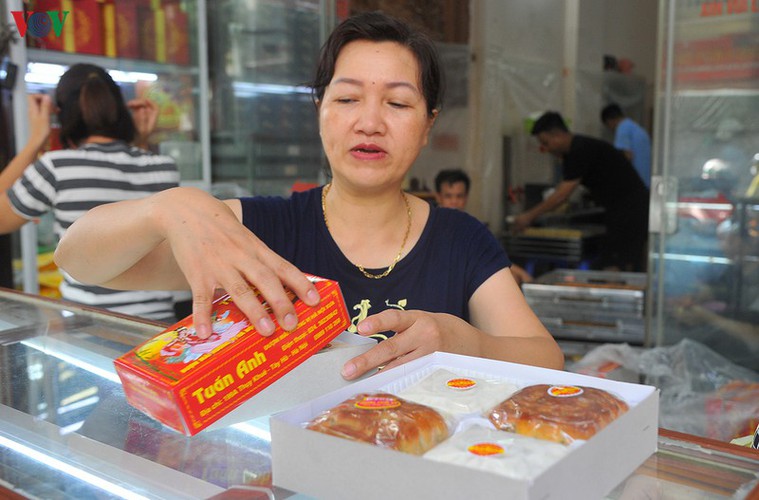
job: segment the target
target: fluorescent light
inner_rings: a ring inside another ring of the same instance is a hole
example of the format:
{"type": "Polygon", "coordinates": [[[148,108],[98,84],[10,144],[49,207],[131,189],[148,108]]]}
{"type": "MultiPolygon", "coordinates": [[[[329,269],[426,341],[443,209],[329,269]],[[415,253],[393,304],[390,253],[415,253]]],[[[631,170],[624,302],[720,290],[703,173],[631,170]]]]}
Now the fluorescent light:
{"type": "Polygon", "coordinates": [[[47,84],[56,85],[63,74],[66,68],[63,66],[55,64],[41,63],[28,63],[27,70],[25,77],[25,81],[28,83],[47,84]]]}
{"type": "Polygon", "coordinates": [[[303,94],[310,95],[312,90],[308,87],[302,86],[283,85],[277,84],[264,84],[244,82],[234,82],[233,85],[235,95],[245,97],[249,97],[261,94],[277,94],[281,95],[294,94],[303,94]]]}
{"type": "Polygon", "coordinates": [[[138,81],[155,81],[158,79],[156,74],[151,73],[139,72],[129,72],[117,70],[109,70],[109,73],[115,82],[120,83],[134,83],[138,81]]]}
{"type": "Polygon", "coordinates": [[[148,498],[128,490],[105,479],[96,476],[79,468],[29,447],[11,440],[0,435],[0,446],[10,449],[36,461],[94,486],[108,492],[119,496],[126,499],[146,499],[148,498]]]}
{"type": "MultiPolygon", "coordinates": [[[[30,62],[27,66],[27,72],[25,76],[25,82],[30,83],[56,85],[68,67],[63,65],[46,63],[38,63],[30,62]]],[[[139,81],[147,81],[152,82],[158,79],[156,73],[114,70],[107,71],[116,83],[135,83],[139,81]]]]}

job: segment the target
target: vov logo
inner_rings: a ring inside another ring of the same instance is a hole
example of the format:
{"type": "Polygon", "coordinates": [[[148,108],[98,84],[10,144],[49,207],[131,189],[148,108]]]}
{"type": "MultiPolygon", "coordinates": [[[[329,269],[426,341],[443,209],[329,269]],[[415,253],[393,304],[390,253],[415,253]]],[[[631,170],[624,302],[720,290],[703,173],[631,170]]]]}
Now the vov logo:
{"type": "Polygon", "coordinates": [[[25,19],[23,11],[11,11],[20,36],[24,37],[28,31],[33,36],[43,38],[47,36],[52,29],[56,36],[60,37],[63,26],[66,21],[69,11],[48,11],[44,12],[36,11],[29,12],[25,19]]]}

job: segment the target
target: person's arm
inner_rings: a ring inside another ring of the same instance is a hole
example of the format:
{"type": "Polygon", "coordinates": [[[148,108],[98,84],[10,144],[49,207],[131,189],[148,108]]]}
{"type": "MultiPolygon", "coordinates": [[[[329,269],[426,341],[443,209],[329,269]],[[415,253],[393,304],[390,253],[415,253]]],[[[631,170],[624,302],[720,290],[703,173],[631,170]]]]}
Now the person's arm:
{"type": "Polygon", "coordinates": [[[145,150],[149,150],[149,138],[155,129],[159,111],[157,106],[152,100],[142,98],[130,100],[127,105],[131,112],[137,133],[133,145],[145,150]]]}
{"type": "Polygon", "coordinates": [[[0,191],[4,192],[11,188],[14,182],[21,177],[25,169],[34,162],[45,145],[50,133],[50,118],[53,109],[53,105],[50,96],[36,94],[27,96],[28,106],[29,128],[29,138],[27,143],[0,173],[0,191]]]}
{"type": "Polygon", "coordinates": [[[239,200],[220,201],[202,190],[193,188],[173,188],[145,198],[101,205],[89,211],[68,228],[55,251],[55,262],[77,280],[116,289],[191,289],[193,297],[193,315],[197,333],[203,339],[211,334],[210,312],[215,291],[221,288],[230,293],[236,304],[263,335],[273,334],[274,326],[252,287],[256,287],[271,307],[280,325],[291,331],[297,324],[294,307],[283,287],[288,286],[306,304],[315,305],[319,302],[318,292],[302,272],[272,251],[241,223],[242,212],[239,200]]]}
{"type": "Polygon", "coordinates": [[[512,225],[512,229],[518,233],[522,231],[533,223],[536,218],[559,207],[563,203],[567,200],[580,183],[581,179],[577,179],[561,181],[550,196],[534,207],[516,216],[512,225]]]}
{"type": "Polygon", "coordinates": [[[343,367],[342,374],[346,379],[353,379],[376,367],[384,366],[388,369],[436,351],[441,351],[533,365],[562,370],[564,362],[563,354],[553,338],[530,308],[508,269],[502,269],[487,280],[478,288],[470,300],[471,324],[453,315],[412,310],[408,311],[389,309],[366,318],[357,325],[358,333],[366,336],[389,330],[397,332],[393,337],[380,343],[365,353],[348,361],[343,367]]]}
{"type": "Polygon", "coordinates": [[[0,234],[7,234],[17,230],[29,221],[16,213],[12,208],[7,192],[23,174],[27,167],[33,164],[45,145],[50,133],[50,117],[53,111],[52,99],[46,95],[36,94],[27,96],[29,124],[29,138],[27,143],[0,173],[0,234]]]}

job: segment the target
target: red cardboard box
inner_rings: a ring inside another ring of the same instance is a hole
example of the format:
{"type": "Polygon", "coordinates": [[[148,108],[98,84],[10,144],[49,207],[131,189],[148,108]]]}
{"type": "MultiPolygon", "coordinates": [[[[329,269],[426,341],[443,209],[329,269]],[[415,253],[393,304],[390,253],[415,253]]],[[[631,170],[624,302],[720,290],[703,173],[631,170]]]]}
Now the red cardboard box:
{"type": "Polygon", "coordinates": [[[167,62],[180,65],[186,65],[190,64],[190,55],[188,21],[188,16],[178,1],[165,2],[163,6],[165,29],[165,54],[167,62]]]}
{"type": "Polygon", "coordinates": [[[299,323],[294,331],[288,332],[278,327],[270,337],[260,336],[227,294],[216,300],[213,309],[214,333],[205,341],[195,336],[191,315],[114,361],[116,370],[122,382],[127,402],[166,425],[187,435],[194,435],[260,392],[325,346],[347,328],[350,320],[339,286],[335,281],[309,276],[320,293],[321,301],[316,307],[308,306],[293,296],[299,323]]]}
{"type": "Polygon", "coordinates": [[[104,55],[103,27],[102,18],[102,0],[97,0],[61,0],[61,10],[69,10],[72,23],[66,22],[63,27],[63,47],[66,52],[104,55]]]}
{"type": "Polygon", "coordinates": [[[134,59],[139,58],[140,54],[139,31],[136,27],[138,23],[137,5],[135,0],[120,0],[114,3],[115,26],[116,48],[117,57],[134,59]]]}

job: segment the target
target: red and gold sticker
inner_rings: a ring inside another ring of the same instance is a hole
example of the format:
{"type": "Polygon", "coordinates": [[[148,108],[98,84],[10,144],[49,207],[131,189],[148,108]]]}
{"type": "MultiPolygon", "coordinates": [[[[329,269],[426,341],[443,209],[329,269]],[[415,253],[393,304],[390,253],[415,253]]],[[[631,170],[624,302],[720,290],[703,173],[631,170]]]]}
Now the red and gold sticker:
{"type": "Polygon", "coordinates": [[[501,455],[505,453],[504,448],[498,444],[485,442],[486,443],[479,443],[469,446],[467,450],[470,453],[479,456],[490,456],[501,455]]]}
{"type": "Polygon", "coordinates": [[[367,396],[356,402],[354,406],[359,409],[373,410],[390,409],[400,407],[402,402],[397,399],[390,397],[383,397],[367,396]]]}
{"type": "Polygon", "coordinates": [[[446,386],[452,389],[459,390],[470,390],[476,386],[476,381],[468,378],[454,378],[446,381],[446,386]]]}
{"type": "Polygon", "coordinates": [[[563,398],[568,397],[575,397],[580,395],[584,392],[582,388],[575,386],[551,386],[547,392],[550,396],[555,397],[563,398]]]}

